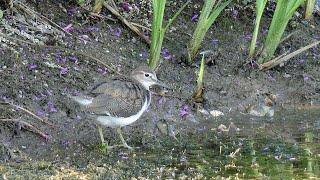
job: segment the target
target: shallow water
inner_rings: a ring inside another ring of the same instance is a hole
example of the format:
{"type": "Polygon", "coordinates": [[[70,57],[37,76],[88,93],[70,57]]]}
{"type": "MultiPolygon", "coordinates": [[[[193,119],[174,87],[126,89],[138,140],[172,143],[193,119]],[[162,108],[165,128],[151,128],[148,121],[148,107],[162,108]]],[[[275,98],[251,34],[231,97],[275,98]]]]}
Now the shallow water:
{"type": "Polygon", "coordinates": [[[96,149],[88,148],[81,149],[76,143],[74,147],[64,148],[60,146],[47,148],[47,157],[43,159],[34,157],[26,161],[16,162],[9,162],[0,164],[0,174],[4,177],[10,179],[38,178],[43,179],[51,178],[56,179],[70,178],[99,179],[125,179],[133,177],[148,178],[190,178],[201,179],[205,177],[239,179],[297,179],[320,178],[320,115],[319,110],[315,109],[301,110],[292,109],[288,110],[283,109],[276,112],[274,117],[256,117],[240,114],[224,116],[206,121],[194,126],[195,132],[186,134],[181,131],[176,136],[176,140],[166,136],[158,137],[151,143],[141,147],[134,152],[130,152],[125,149],[118,149],[108,154],[103,154],[96,149]],[[228,127],[231,122],[236,126],[228,130],[220,131],[218,127],[221,123],[228,127]]]}
{"type": "Polygon", "coordinates": [[[320,124],[320,115],[319,110],[295,110],[284,110],[276,113],[275,117],[271,118],[258,118],[245,115],[229,116],[222,119],[216,119],[215,124],[224,124],[227,126],[231,121],[239,128],[239,132],[218,132],[217,129],[212,129],[205,137],[200,135],[201,139],[193,137],[187,140],[184,139],[185,146],[184,150],[174,148],[169,151],[163,151],[148,152],[147,155],[137,155],[136,160],[151,161],[157,163],[156,167],[162,167],[163,175],[171,178],[182,177],[235,177],[247,179],[267,177],[273,179],[295,179],[320,178],[320,146],[319,142],[320,124]]]}

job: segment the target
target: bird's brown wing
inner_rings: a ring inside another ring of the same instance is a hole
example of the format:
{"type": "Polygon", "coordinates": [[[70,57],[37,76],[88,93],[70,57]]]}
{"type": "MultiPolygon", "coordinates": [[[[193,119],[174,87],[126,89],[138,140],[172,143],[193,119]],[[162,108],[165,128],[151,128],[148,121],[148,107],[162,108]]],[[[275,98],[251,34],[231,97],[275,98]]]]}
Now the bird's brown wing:
{"type": "Polygon", "coordinates": [[[111,116],[124,117],[128,117],[133,115],[137,113],[141,108],[144,102],[144,89],[140,85],[136,84],[132,81],[125,79],[114,79],[111,81],[101,83],[92,89],[91,94],[94,97],[93,102],[85,107],[85,110],[93,114],[100,115],[110,114],[111,116]]]}

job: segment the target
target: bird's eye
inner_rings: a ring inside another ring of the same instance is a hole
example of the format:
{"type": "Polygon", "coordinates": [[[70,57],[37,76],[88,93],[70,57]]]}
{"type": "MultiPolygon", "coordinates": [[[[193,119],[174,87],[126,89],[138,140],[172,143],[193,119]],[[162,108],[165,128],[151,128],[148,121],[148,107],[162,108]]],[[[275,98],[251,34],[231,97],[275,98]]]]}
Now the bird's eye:
{"type": "Polygon", "coordinates": [[[147,72],[145,75],[145,77],[149,77],[150,76],[147,72]]]}

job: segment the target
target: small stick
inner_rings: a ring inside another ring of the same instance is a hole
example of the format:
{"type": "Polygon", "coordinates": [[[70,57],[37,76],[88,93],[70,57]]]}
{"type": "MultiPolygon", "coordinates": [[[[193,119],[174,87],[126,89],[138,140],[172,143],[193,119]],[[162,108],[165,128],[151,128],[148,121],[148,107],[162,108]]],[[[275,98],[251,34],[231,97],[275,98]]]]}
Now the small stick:
{"type": "Polygon", "coordinates": [[[139,36],[149,45],[151,44],[151,42],[149,38],[149,37],[146,36],[142,33],[141,33],[139,29],[134,26],[128,21],[123,17],[122,17],[120,13],[106,2],[104,2],[104,6],[114,15],[124,24],[135,33],[139,36]]]}
{"type": "Polygon", "coordinates": [[[89,12],[90,16],[97,17],[102,19],[106,19],[110,20],[114,22],[118,21],[117,20],[113,18],[99,14],[91,12],[90,13],[89,12]]]}
{"type": "Polygon", "coordinates": [[[282,39],[281,40],[279,43],[280,44],[289,39],[290,38],[292,38],[290,37],[297,33],[301,31],[298,30],[296,31],[295,31],[289,34],[285,37],[282,39]]]}
{"type": "Polygon", "coordinates": [[[274,58],[274,59],[262,64],[261,65],[260,69],[263,70],[267,70],[272,68],[282,63],[287,61],[293,57],[313,47],[319,44],[320,44],[320,41],[315,41],[317,42],[312,43],[297,50],[289,54],[281,55],[278,57],[274,58]]]}
{"type": "Polygon", "coordinates": [[[10,122],[17,123],[21,124],[21,127],[34,133],[37,134],[43,138],[47,140],[49,139],[49,136],[43,132],[42,131],[31,124],[27,122],[21,120],[15,119],[0,119],[1,122],[10,122]]]}
{"type": "Polygon", "coordinates": [[[141,25],[137,23],[131,22],[132,25],[145,29],[149,31],[152,31],[152,29],[145,26],[141,25]]]}
{"type": "Polygon", "coordinates": [[[19,109],[32,116],[36,119],[40,121],[53,127],[55,127],[55,125],[50,122],[49,121],[38,116],[29,110],[20,106],[14,104],[9,102],[2,102],[0,103],[7,104],[8,104],[18,109],[19,109]]]}

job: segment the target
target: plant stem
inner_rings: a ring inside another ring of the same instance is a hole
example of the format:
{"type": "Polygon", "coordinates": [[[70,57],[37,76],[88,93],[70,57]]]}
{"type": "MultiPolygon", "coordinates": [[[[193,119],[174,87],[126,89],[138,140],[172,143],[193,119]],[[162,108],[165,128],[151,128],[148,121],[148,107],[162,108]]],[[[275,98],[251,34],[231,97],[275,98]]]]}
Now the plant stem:
{"type": "Polygon", "coordinates": [[[307,0],[306,3],[305,18],[306,19],[310,19],[312,16],[313,10],[315,6],[315,0],[307,0]]]}
{"type": "Polygon", "coordinates": [[[193,61],[193,60],[197,54],[202,42],[205,37],[206,33],[219,15],[222,11],[231,1],[231,0],[227,1],[223,3],[222,4],[220,0],[213,9],[213,7],[215,3],[215,0],[205,0],[205,2],[203,8],[202,8],[198,23],[191,39],[188,45],[188,61],[189,63],[193,61]]]}
{"type": "Polygon", "coordinates": [[[151,69],[155,69],[157,67],[161,52],[163,40],[166,32],[169,27],[177,17],[187,5],[190,1],[188,1],[179,9],[177,13],[175,13],[173,17],[169,19],[168,23],[164,28],[163,25],[163,19],[166,1],[167,0],[153,0],[152,3],[153,11],[152,28],[152,32],[151,36],[152,36],[150,52],[149,66],[151,69]]]}
{"type": "Polygon", "coordinates": [[[261,18],[266,4],[267,2],[267,0],[256,0],[256,17],[255,26],[251,43],[249,52],[249,56],[252,57],[253,57],[255,50],[256,43],[259,30],[261,18]]]}
{"type": "Polygon", "coordinates": [[[197,85],[198,89],[203,87],[203,83],[204,71],[204,67],[205,65],[204,60],[204,56],[206,55],[202,54],[202,59],[201,61],[199,73],[197,81],[197,85]]]}
{"type": "Polygon", "coordinates": [[[273,16],[272,20],[266,40],[264,44],[264,48],[262,52],[261,56],[258,60],[258,63],[263,63],[270,60],[274,54],[281,40],[281,38],[284,32],[289,21],[298,7],[305,1],[303,0],[281,0],[277,1],[276,9],[273,16]]]}

